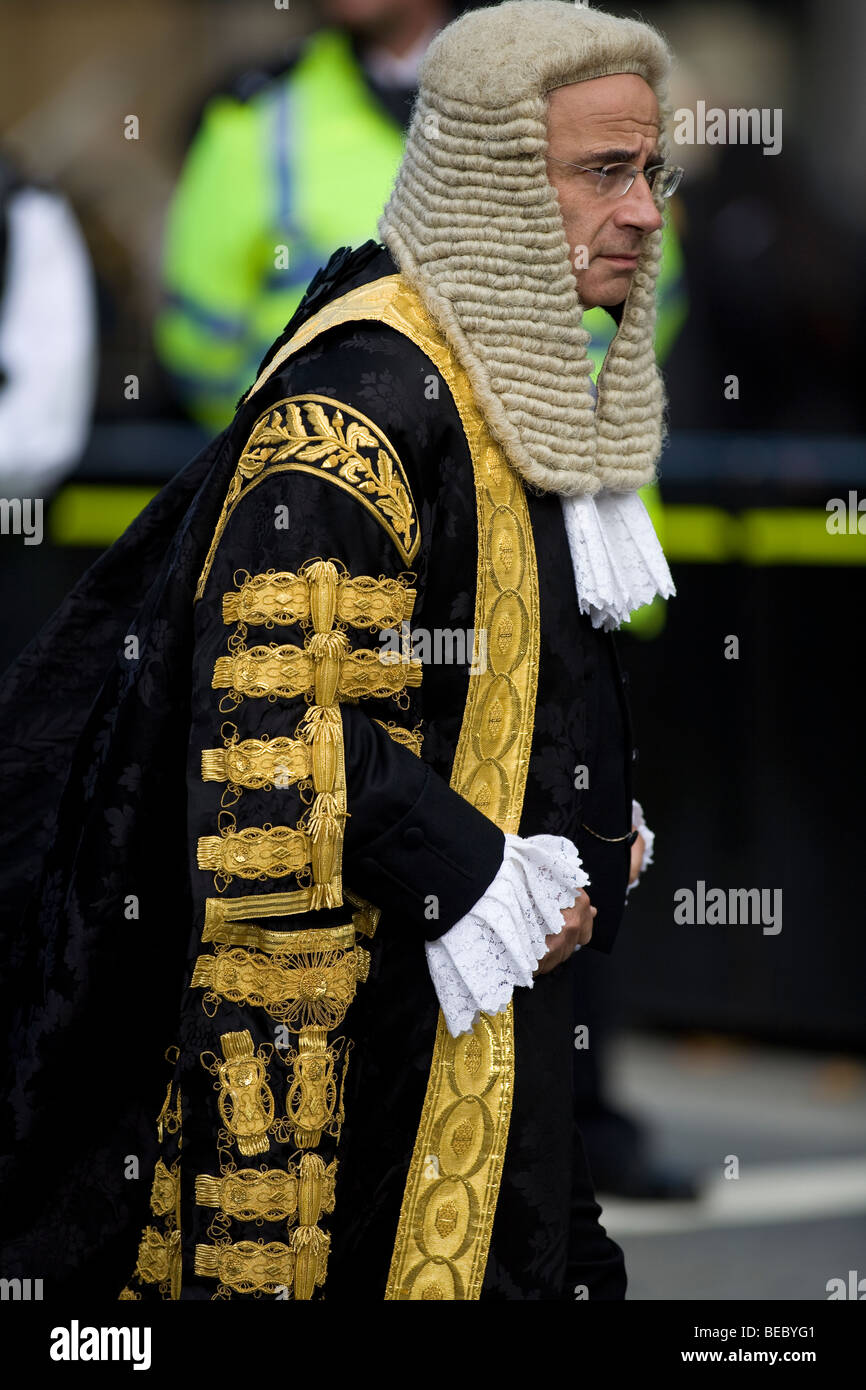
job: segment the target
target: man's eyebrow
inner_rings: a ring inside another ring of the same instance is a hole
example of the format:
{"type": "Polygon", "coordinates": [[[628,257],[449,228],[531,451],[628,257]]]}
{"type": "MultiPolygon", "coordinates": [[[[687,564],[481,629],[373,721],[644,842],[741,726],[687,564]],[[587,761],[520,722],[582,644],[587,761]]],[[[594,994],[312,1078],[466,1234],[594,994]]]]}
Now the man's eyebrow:
{"type": "MultiPolygon", "coordinates": [[[[609,149],[603,151],[584,154],[572,162],[583,164],[633,163],[641,151],[632,149],[609,149]]],[[[647,167],[663,162],[659,150],[654,150],[647,158],[647,167]]]]}

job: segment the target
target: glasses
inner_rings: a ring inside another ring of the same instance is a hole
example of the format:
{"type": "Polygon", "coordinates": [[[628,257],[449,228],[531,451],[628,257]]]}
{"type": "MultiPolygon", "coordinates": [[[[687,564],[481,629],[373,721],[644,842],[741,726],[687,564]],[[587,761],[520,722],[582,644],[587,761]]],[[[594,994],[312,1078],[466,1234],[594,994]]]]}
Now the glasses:
{"type": "Polygon", "coordinates": [[[615,163],[596,168],[571,163],[548,155],[547,158],[556,163],[588,173],[594,174],[597,178],[596,193],[603,197],[621,197],[629,192],[638,174],[643,174],[652,191],[664,199],[670,198],[680,185],[684,172],[682,167],[658,164],[642,170],[628,163],[615,163]]]}

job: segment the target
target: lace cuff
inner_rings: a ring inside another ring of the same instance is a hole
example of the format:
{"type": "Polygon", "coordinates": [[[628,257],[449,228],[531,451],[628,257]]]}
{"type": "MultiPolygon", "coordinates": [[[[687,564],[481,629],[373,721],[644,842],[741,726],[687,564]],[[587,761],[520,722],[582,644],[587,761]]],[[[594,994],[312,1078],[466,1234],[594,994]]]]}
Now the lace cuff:
{"type": "Polygon", "coordinates": [[[541,835],[524,838],[506,833],[504,857],[497,874],[475,906],[437,940],[425,944],[429,969],[449,1032],[454,1036],[470,1030],[480,1012],[497,1013],[508,1007],[515,986],[533,987],[532,973],[546,952],[545,938],[562,930],[561,908],[573,905],[578,889],[590,883],[575,845],[563,836],[541,835]]]}
{"type": "Polygon", "coordinates": [[[627,887],[627,894],[631,892],[638,884],[645,870],[653,861],[653,849],[655,834],[645,823],[643,811],[639,801],[633,800],[632,807],[632,823],[639,829],[641,837],[644,841],[645,847],[644,855],[637,879],[627,887]]]}

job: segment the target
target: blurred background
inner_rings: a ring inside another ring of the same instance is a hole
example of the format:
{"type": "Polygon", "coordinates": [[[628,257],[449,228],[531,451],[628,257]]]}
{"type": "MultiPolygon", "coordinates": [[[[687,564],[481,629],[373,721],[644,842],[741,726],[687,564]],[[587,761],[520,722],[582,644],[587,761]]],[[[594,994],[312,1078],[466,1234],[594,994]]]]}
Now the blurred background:
{"type": "MultiPolygon", "coordinates": [[[[687,169],[667,227],[657,350],[668,380],[670,437],[650,504],[675,577],[677,599],[644,612],[621,637],[639,748],[635,787],[656,838],[654,864],[632,896],[613,956],[582,952],[591,1056],[576,1058],[578,1109],[608,1228],[626,1249],[632,1299],[826,1299],[828,1280],[866,1277],[866,916],[862,907],[863,607],[866,600],[866,504],[866,402],[861,335],[866,305],[866,93],[859,70],[866,47],[866,9],[859,0],[775,0],[665,4],[642,0],[640,15],[661,27],[678,56],[672,107],[781,111],[782,149],[765,155],[760,144],[674,144],[671,159],[687,169]],[[783,928],[675,923],[674,893],[697,885],[782,890],[783,928]],[[845,529],[827,529],[832,498],[844,503],[845,529]]],[[[119,6],[111,0],[0,0],[0,495],[45,498],[45,539],[31,549],[6,521],[0,539],[1,666],[8,665],[91,562],[230,414],[315,269],[337,247],[371,237],[399,158],[419,58],[435,29],[465,7],[428,0],[149,0],[148,6],[119,6]]],[[[609,321],[596,315],[594,353],[602,361],[609,321]]]]}

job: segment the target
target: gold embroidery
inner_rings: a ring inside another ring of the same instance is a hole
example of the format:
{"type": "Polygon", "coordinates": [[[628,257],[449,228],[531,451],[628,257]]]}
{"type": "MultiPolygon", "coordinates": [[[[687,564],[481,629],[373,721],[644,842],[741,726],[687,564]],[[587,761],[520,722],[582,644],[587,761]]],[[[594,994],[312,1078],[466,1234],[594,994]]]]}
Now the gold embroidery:
{"type": "MultiPolygon", "coordinates": [[[[297,1217],[298,1224],[291,1234],[289,1247],[282,1246],[277,1256],[275,1243],[265,1247],[271,1257],[282,1260],[287,1249],[295,1256],[291,1279],[295,1299],[308,1300],[315,1287],[325,1283],[329,1238],[317,1225],[321,1215],[333,1213],[337,1163],[326,1165],[319,1155],[304,1152],[297,1167],[290,1165],[287,1170],[238,1170],[219,1178],[203,1175],[196,1178],[196,1200],[199,1205],[218,1208],[225,1217],[234,1220],[285,1221],[291,1226],[297,1217]]],[[[196,1268],[198,1273],[220,1277],[230,1287],[246,1293],[249,1280],[248,1264],[255,1262],[260,1269],[260,1255],[252,1255],[245,1241],[243,1255],[233,1254],[231,1267],[214,1252],[226,1248],[221,1244],[197,1247],[196,1268]],[[237,1273],[243,1263],[243,1278],[238,1280],[237,1273]]]]}
{"type": "Polygon", "coordinates": [[[262,898],[226,899],[207,899],[205,927],[202,934],[202,942],[212,941],[235,947],[248,947],[268,953],[290,956],[316,950],[340,951],[350,949],[354,944],[356,927],[354,923],[328,928],[314,928],[296,931],[273,931],[259,927],[256,923],[237,919],[234,912],[226,914],[219,910],[223,908],[236,909],[240,904],[243,917],[250,914],[265,917],[272,915],[283,916],[285,912],[269,913],[258,908],[258,902],[292,895],[262,895],[262,898]]]}
{"type": "Polygon", "coordinates": [[[352,921],[355,931],[372,938],[375,934],[382,911],[352,891],[345,889],[345,899],[357,909],[352,915],[352,921]]]}
{"type": "MultiPolygon", "coordinates": [[[[311,583],[304,566],[299,573],[269,571],[252,577],[241,571],[235,578],[244,575],[237,590],[222,595],[223,622],[270,626],[308,622],[311,615],[311,583]]],[[[411,616],[417,592],[401,578],[351,576],[344,572],[335,579],[334,616],[341,622],[375,631],[398,627],[411,616]]]]}
{"type": "Polygon", "coordinates": [[[220,1114],[227,1131],[234,1138],[241,1153],[246,1156],[264,1152],[269,1148],[268,1132],[274,1119],[274,1100],[268,1081],[264,1057],[253,1051],[252,1039],[248,1030],[223,1034],[220,1040],[225,1061],[205,1061],[214,1054],[203,1053],[201,1060],[206,1069],[217,1076],[220,1093],[218,1102],[220,1114]]]}
{"type": "MultiPolygon", "coordinates": [[[[163,1231],[149,1226],[142,1231],[136,1265],[131,1280],[158,1284],[161,1297],[177,1300],[180,1296],[182,1270],[180,1236],[180,1159],[176,1157],[168,1168],[161,1153],[154,1165],[150,1196],[150,1207],[154,1216],[163,1221],[163,1231]]],[[[179,1153],[181,1146],[180,1132],[182,1119],[181,1090],[174,1080],[168,1084],[165,1098],[156,1123],[158,1137],[161,1148],[167,1135],[176,1138],[174,1148],[179,1153]],[[176,1102],[172,1107],[172,1096],[176,1091],[176,1102]]],[[[127,1286],[118,1295],[118,1299],[139,1300],[141,1293],[127,1286]]],[[[165,1053],[166,1062],[175,1067],[179,1056],[179,1049],[173,1045],[165,1053]]]]}
{"type": "Polygon", "coordinates": [[[152,1227],[146,1227],[142,1234],[134,1276],[144,1283],[167,1285],[172,1299],[177,1300],[180,1294],[181,1256],[180,1230],[174,1230],[164,1235],[152,1227]]]}
{"type": "Polygon", "coordinates": [[[211,1246],[200,1244],[195,1247],[195,1273],[205,1277],[216,1277],[224,1287],[239,1293],[251,1293],[257,1291],[272,1293],[291,1286],[294,1278],[295,1254],[288,1246],[278,1242],[271,1243],[244,1241],[211,1246]]]}
{"type": "Polygon", "coordinates": [[[178,1161],[173,1162],[171,1169],[167,1168],[161,1156],[155,1163],[150,1203],[151,1209],[157,1217],[171,1217],[175,1222],[179,1222],[180,1181],[178,1161]]]}
{"type": "Polygon", "coordinates": [[[292,1071],[286,1102],[287,1115],[295,1128],[294,1139],[299,1148],[312,1148],[318,1146],[323,1130],[338,1133],[343,1117],[339,1107],[335,1071],[338,1050],[327,1042],[326,1029],[317,1027],[303,1029],[299,1036],[297,1051],[291,1054],[289,1061],[292,1071]]]}
{"type": "MultiPolygon", "coordinates": [[[[195,1193],[197,1204],[220,1209],[225,1215],[234,1220],[251,1221],[292,1221],[298,1213],[298,1175],[295,1167],[291,1163],[285,1171],[277,1169],[242,1169],[217,1177],[202,1175],[196,1176],[195,1193]]],[[[332,1202],[336,1164],[330,1167],[330,1193],[332,1202]]]]}
{"type": "Polygon", "coordinates": [[[223,622],[227,624],[236,623],[273,626],[275,624],[284,625],[306,621],[309,617],[309,583],[297,573],[270,571],[253,577],[244,571],[238,573],[244,576],[238,586],[238,574],[235,575],[236,591],[224,593],[222,601],[223,622]]]}
{"type": "Polygon", "coordinates": [[[292,698],[312,690],[314,663],[309,653],[295,646],[274,644],[244,649],[232,655],[216,658],[212,683],[213,689],[228,689],[234,699],[249,698],[292,698]]]}
{"type": "Polygon", "coordinates": [[[373,722],[378,724],[385,729],[393,741],[406,747],[417,756],[421,755],[423,743],[423,737],[420,724],[412,730],[405,729],[392,721],[387,722],[374,718],[373,722]]]}
{"type": "Polygon", "coordinates": [[[222,534],[236,506],[263,478],[285,470],[309,473],[330,481],[360,502],[386,530],[406,565],[412,561],[420,543],[419,521],[403,467],[390,441],[374,423],[352,407],[324,396],[311,395],[286,398],[267,410],[255,424],[230,484],[196,591],[196,600],[201,599],[222,534]],[[324,407],[333,408],[330,418],[324,407]],[[351,422],[343,429],[347,416],[351,422]]]}
{"type": "Polygon", "coordinates": [[[161,1111],[157,1119],[157,1131],[158,1139],[161,1145],[165,1134],[175,1135],[180,1129],[182,1121],[181,1104],[181,1093],[179,1087],[177,1091],[177,1101],[175,1109],[171,1109],[171,1101],[174,1082],[169,1082],[161,1111]]]}
{"type": "Polygon", "coordinates": [[[202,749],[201,760],[202,781],[225,781],[248,790],[271,790],[274,786],[283,787],[292,785],[310,776],[312,769],[312,751],[308,744],[297,738],[263,736],[258,739],[246,739],[234,742],[224,749],[202,749]]]}
{"type": "MultiPolygon", "coordinates": [[[[431,358],[453,394],[470,447],[476,491],[478,550],[475,632],[489,632],[489,663],[471,679],[450,784],[506,832],[516,833],[520,820],[533,730],[540,643],[540,607],[534,546],[524,487],[486,427],[465,373],[425,313],[418,295],[398,275],[380,282],[380,318],[408,336],[431,358]]],[[[503,1013],[478,1019],[472,1034],[453,1040],[440,1012],[429,1081],[406,1184],[385,1299],[478,1299],[484,1276],[509,1127],[514,1075],[513,1005],[503,1013]]]]}
{"type": "Polygon", "coordinates": [[[308,913],[313,908],[313,889],[308,887],[288,892],[235,898],[206,898],[206,915],[202,941],[212,940],[234,945],[252,945],[265,949],[258,938],[258,929],[253,923],[243,920],[252,917],[277,917],[308,913]],[[227,925],[238,923],[241,930],[236,934],[227,925]]]}
{"type": "Polygon", "coordinates": [[[222,836],[204,836],[198,838],[197,861],[199,869],[214,871],[229,883],[234,875],[244,879],[259,879],[284,877],[299,870],[310,861],[310,836],[287,826],[267,826],[252,827],[239,831],[229,831],[222,836]]]}
{"type": "Polygon", "coordinates": [[[312,636],[307,650],[289,644],[252,647],[215,660],[212,688],[228,690],[233,703],[245,698],[290,699],[313,692],[317,705],[330,705],[335,699],[386,698],[422,683],[422,663],[418,657],[403,658],[394,651],[368,649],[350,650],[345,633],[335,631],[312,636]]]}
{"type": "MultiPolygon", "coordinates": [[[[432,359],[451,390],[469,442],[475,478],[479,538],[475,630],[490,632],[489,670],[472,679],[450,784],[506,831],[517,831],[533,730],[540,619],[534,548],[523,486],[488,433],[464,374],[424,311],[417,295],[396,275],[352,291],[311,318],[264,370],[247,398],[289,357],[332,323],[373,318],[388,323],[416,343],[432,359]]],[[[513,1013],[511,1007],[502,1014],[482,1018],[469,1038],[451,1040],[440,1013],[430,1078],[403,1201],[386,1297],[401,1299],[478,1299],[483,1280],[507,1139],[513,1083],[513,1013]]],[[[324,1037],[309,1039],[293,1060],[295,1093],[301,1093],[301,1054],[319,1058],[319,1075],[309,1089],[323,1088],[327,1072],[324,1037]]],[[[242,475],[235,474],[196,594],[200,597],[224,525],[243,489],[242,475]]],[[[331,680],[337,657],[333,647],[328,652],[331,680]]],[[[316,1106],[328,1113],[328,1096],[316,1106]]]]}
{"type": "Polygon", "coordinates": [[[283,1022],[293,1030],[313,1026],[331,1029],[341,1022],[355,994],[357,980],[366,981],[369,968],[369,954],[361,948],[339,951],[313,948],[304,953],[300,965],[293,957],[255,952],[242,948],[222,947],[214,955],[197,957],[191,986],[206,989],[203,1001],[207,1012],[214,1013],[222,997],[234,1003],[264,1007],[270,1016],[283,1022]]]}
{"type": "MultiPolygon", "coordinates": [[[[330,326],[349,321],[371,319],[389,324],[407,336],[429,356],[448,384],[461,418],[472,456],[478,521],[478,577],[475,630],[491,633],[489,670],[472,680],[450,784],[504,829],[516,832],[520,816],[533,726],[540,622],[537,575],[531,527],[522,484],[487,430],[465,374],[425,312],[418,295],[396,274],[353,290],[311,317],[263,370],[247,399],[293,354],[330,326]]],[[[466,1247],[446,1257],[420,1257],[424,1241],[422,1201],[428,1174],[437,1166],[428,1162],[431,1126],[442,1132],[442,1117],[456,1100],[447,1080],[456,1049],[440,1015],[427,1095],[406,1186],[386,1298],[478,1298],[486,1262],[508,1130],[513,1079],[513,1010],[509,1009],[484,1021],[493,1029],[498,1059],[489,1090],[476,1100],[491,1129],[481,1168],[464,1187],[467,1205],[478,1204],[466,1247]]],[[[469,1140],[469,1115],[465,1115],[449,1138],[459,1145],[469,1140]]],[[[456,1195],[433,1188],[438,1201],[461,1212],[456,1195]]],[[[477,1027],[471,1057],[476,1068],[482,1043],[477,1027]]]]}

